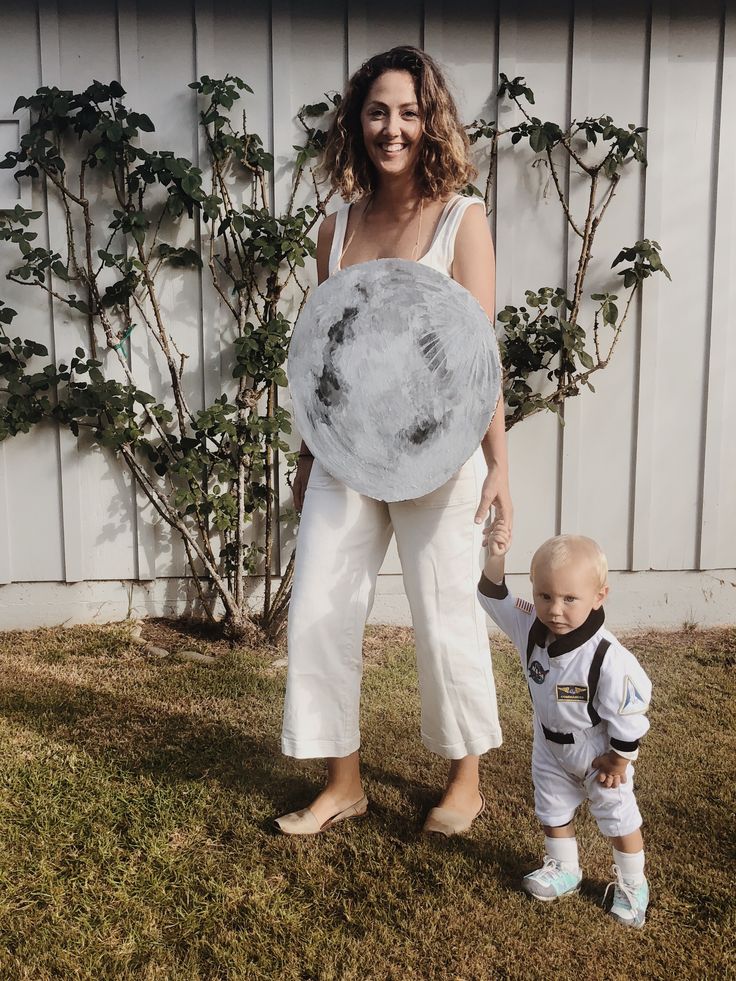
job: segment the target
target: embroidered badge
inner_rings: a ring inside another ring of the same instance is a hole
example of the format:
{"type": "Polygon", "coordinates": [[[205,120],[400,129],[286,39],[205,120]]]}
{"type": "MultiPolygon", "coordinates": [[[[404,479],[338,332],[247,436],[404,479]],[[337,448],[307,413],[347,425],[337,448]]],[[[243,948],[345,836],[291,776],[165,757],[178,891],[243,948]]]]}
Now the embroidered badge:
{"type": "Polygon", "coordinates": [[[619,711],[619,715],[630,715],[645,712],[648,707],[648,703],[639,692],[631,678],[627,675],[624,681],[624,689],[622,702],[619,711]]]}
{"type": "Polygon", "coordinates": [[[540,662],[534,659],[529,666],[529,677],[537,684],[543,684],[546,676],[549,672],[549,669],[545,670],[540,662]]]}
{"type": "Polygon", "coordinates": [[[577,701],[584,702],[588,702],[588,687],[581,685],[556,685],[557,701],[568,702],[577,701]]]}
{"type": "Polygon", "coordinates": [[[521,598],[516,598],[515,603],[516,608],[525,613],[530,615],[534,613],[534,605],[530,602],[521,598]]]}

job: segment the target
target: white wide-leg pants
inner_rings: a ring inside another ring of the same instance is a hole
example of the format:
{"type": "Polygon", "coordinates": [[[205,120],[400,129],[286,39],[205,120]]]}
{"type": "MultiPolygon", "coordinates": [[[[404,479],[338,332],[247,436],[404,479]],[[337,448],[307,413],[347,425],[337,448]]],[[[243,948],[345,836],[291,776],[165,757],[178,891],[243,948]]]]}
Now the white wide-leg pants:
{"type": "Polygon", "coordinates": [[[373,603],[376,580],[391,538],[395,534],[414,625],[421,709],[421,740],[429,750],[451,760],[482,753],[502,743],[485,617],[476,597],[482,529],[473,522],[485,471],[480,450],[454,477],[436,491],[415,500],[387,504],[359,494],[329,475],[316,460],[313,465],[302,512],[288,625],[288,673],[282,737],[282,752],[296,758],[345,757],[360,747],[359,713],[364,625],[373,603]]]}

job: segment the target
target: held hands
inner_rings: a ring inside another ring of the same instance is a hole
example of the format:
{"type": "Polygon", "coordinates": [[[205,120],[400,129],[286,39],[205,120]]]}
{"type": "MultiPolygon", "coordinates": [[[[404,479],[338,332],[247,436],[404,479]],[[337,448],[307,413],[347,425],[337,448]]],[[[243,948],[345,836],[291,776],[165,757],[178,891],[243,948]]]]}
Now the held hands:
{"type": "Polygon", "coordinates": [[[511,530],[505,518],[496,516],[492,523],[484,527],[482,545],[488,547],[490,556],[499,557],[505,555],[509,548],[511,543],[511,530]]]}
{"type": "Polygon", "coordinates": [[[610,751],[595,758],[592,762],[592,767],[599,770],[595,780],[609,788],[617,788],[622,784],[627,782],[626,771],[629,762],[627,759],[620,756],[614,751],[610,751]]]}
{"type": "Polygon", "coordinates": [[[494,521],[487,524],[483,532],[483,545],[488,547],[484,567],[484,576],[493,583],[501,583],[504,577],[505,555],[511,543],[511,531],[508,523],[503,516],[497,516],[494,521]]]}
{"type": "Polygon", "coordinates": [[[474,519],[476,524],[480,524],[489,516],[491,506],[495,507],[495,516],[496,522],[500,519],[504,520],[508,528],[509,537],[511,535],[513,520],[513,509],[507,480],[497,466],[489,466],[488,473],[483,484],[480,501],[474,519]]]}

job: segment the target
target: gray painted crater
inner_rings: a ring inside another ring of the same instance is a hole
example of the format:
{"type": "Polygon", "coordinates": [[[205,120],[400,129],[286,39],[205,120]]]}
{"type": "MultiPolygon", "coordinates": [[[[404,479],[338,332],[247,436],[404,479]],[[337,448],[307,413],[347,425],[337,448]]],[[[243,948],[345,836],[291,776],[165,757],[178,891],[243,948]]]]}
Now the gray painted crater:
{"type": "Polygon", "coordinates": [[[501,372],[495,336],[484,311],[469,292],[445,275],[422,264],[398,259],[381,259],[355,265],[330,277],[311,294],[295,327],[289,350],[288,374],[296,424],[304,440],[328,472],[354,489],[373,498],[388,501],[408,500],[427,494],[447,481],[472,456],[489,424],[500,392],[501,372]]]}

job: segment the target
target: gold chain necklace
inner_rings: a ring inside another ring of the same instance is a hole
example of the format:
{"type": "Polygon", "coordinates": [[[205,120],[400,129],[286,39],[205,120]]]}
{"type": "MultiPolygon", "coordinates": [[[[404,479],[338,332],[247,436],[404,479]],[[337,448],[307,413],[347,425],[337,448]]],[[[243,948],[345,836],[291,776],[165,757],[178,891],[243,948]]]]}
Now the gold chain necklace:
{"type": "MultiPolygon", "coordinates": [[[[367,213],[373,202],[373,196],[371,196],[362,212],[340,254],[337,267],[342,269],[342,261],[364,220],[367,213]]],[[[415,261],[419,259],[419,252],[422,224],[424,199],[423,196],[420,200],[418,224],[416,240],[411,255],[411,259],[415,261]]]]}

